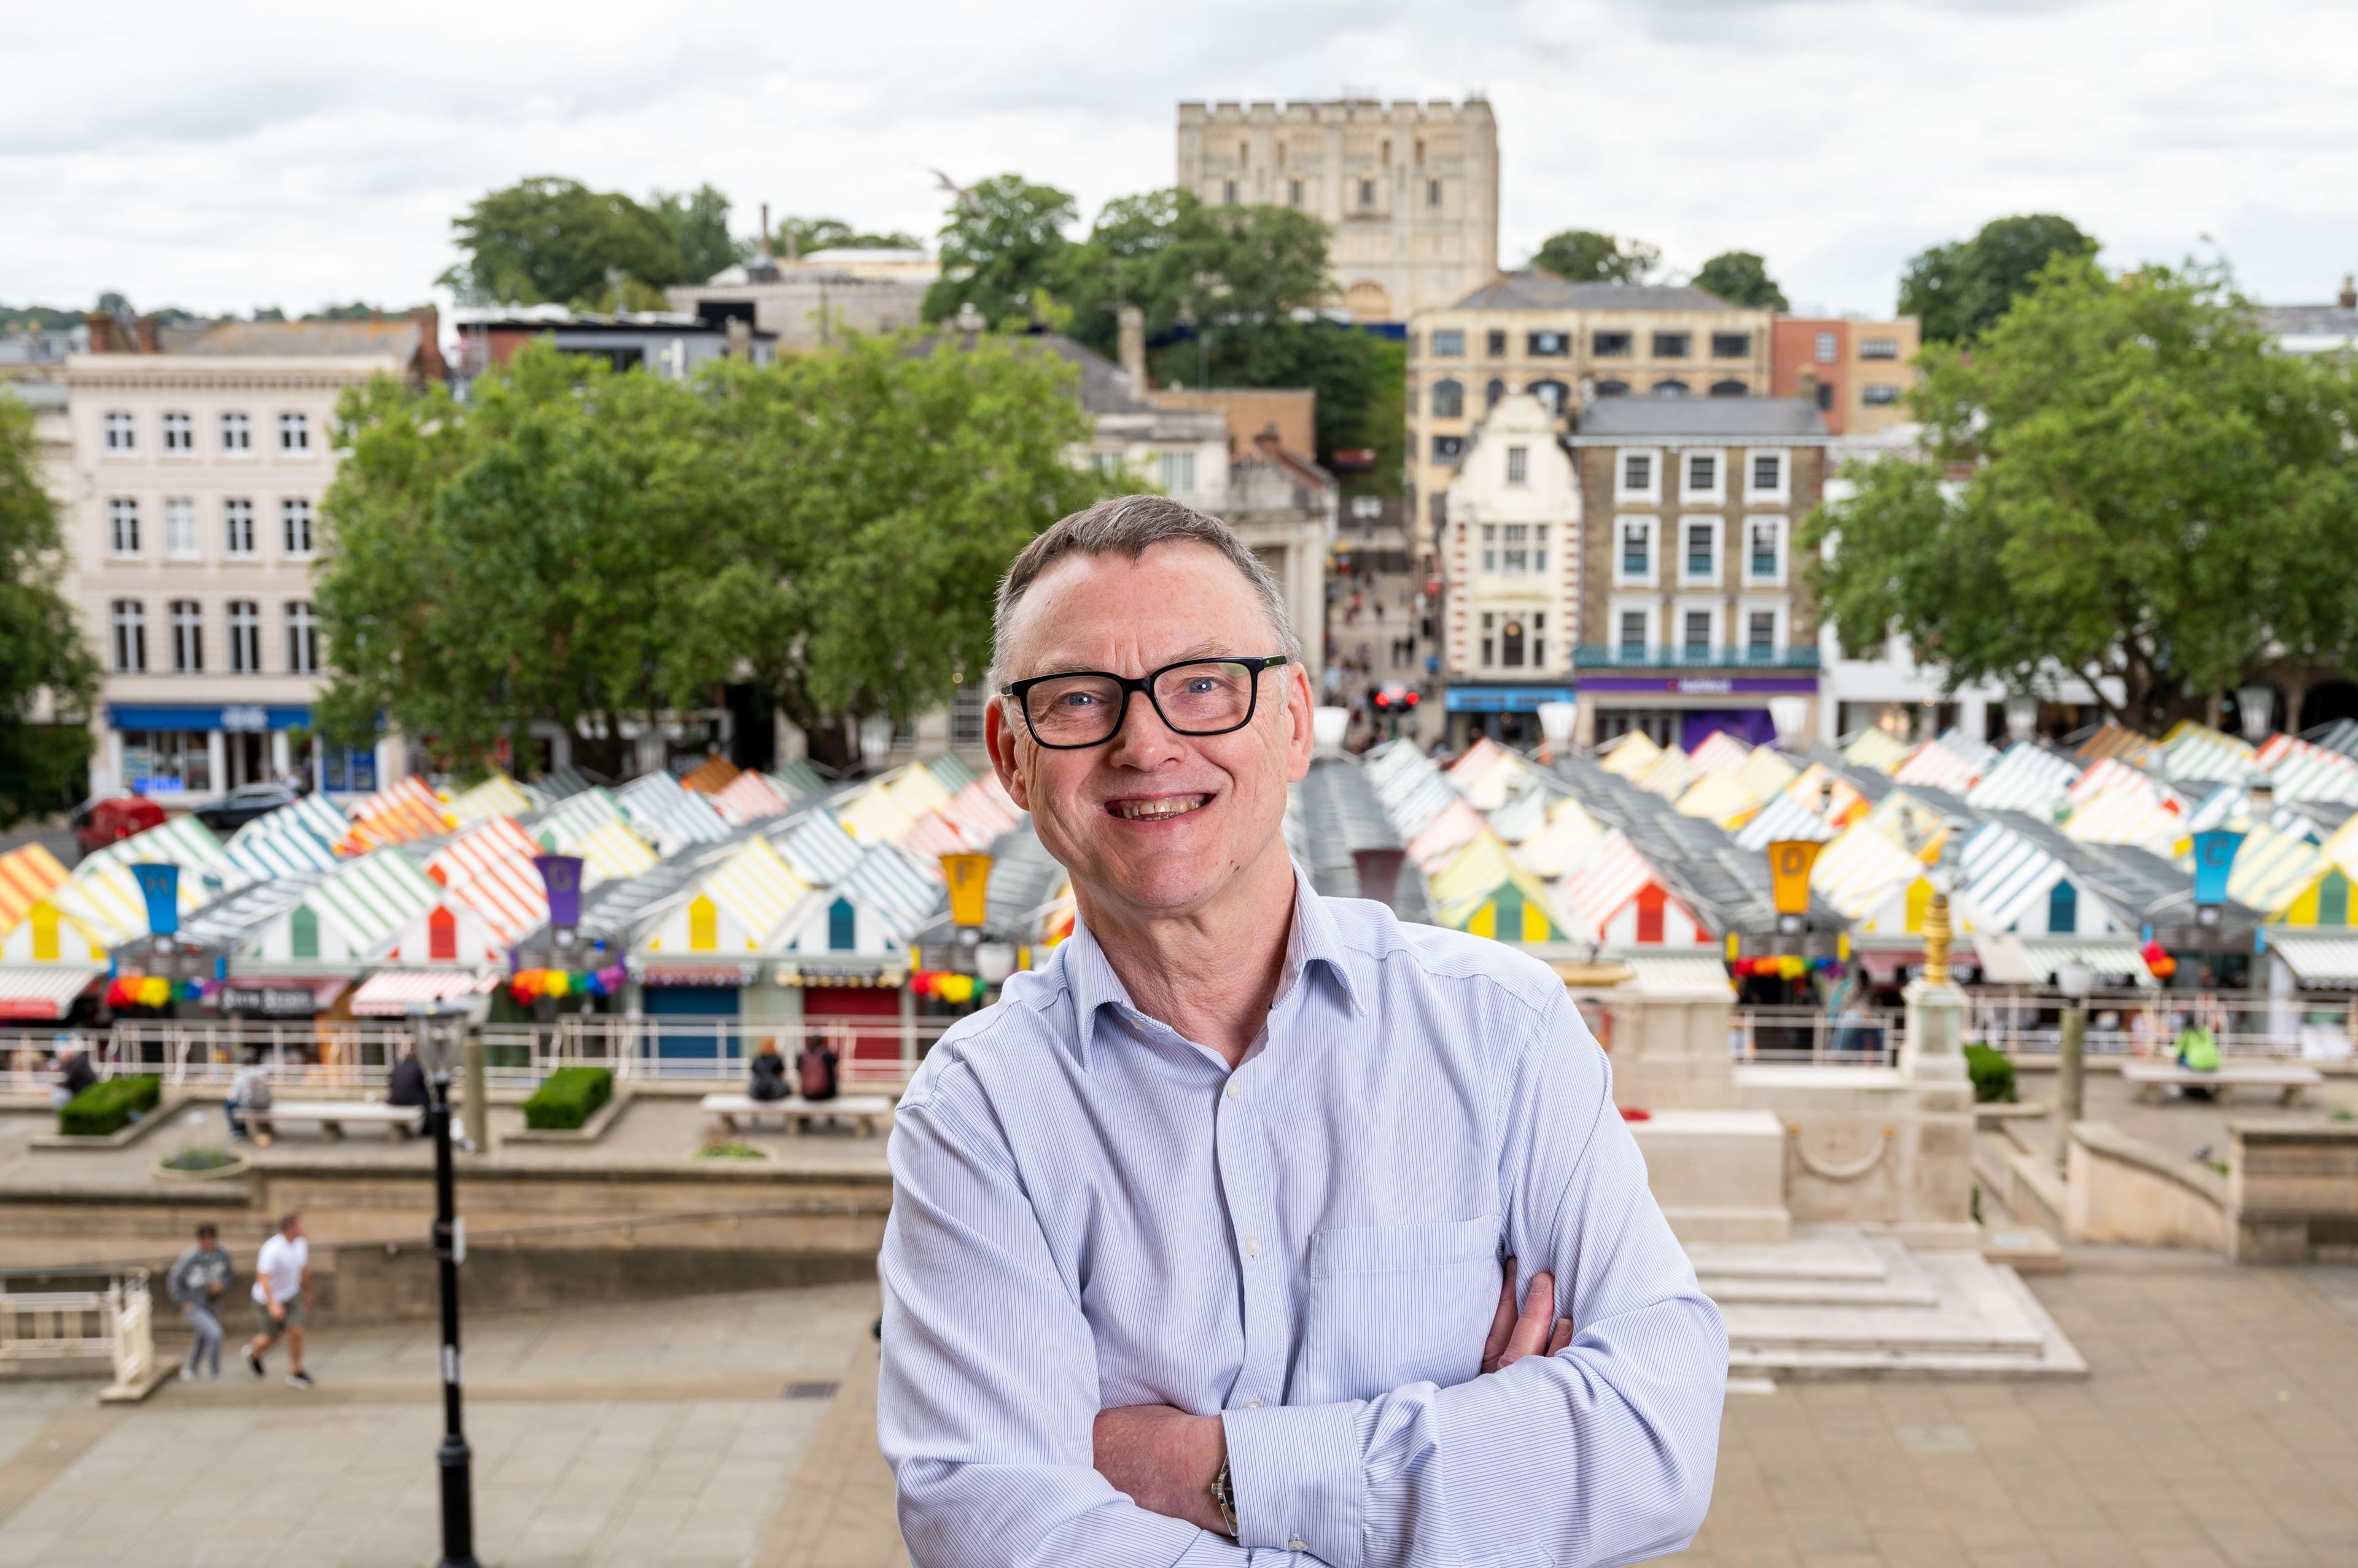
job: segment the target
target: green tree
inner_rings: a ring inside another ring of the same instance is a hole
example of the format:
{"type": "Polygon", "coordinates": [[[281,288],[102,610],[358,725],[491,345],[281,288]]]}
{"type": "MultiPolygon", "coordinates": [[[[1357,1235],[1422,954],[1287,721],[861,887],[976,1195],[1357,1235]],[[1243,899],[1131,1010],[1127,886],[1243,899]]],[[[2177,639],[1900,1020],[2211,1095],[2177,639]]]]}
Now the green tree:
{"type": "Polygon", "coordinates": [[[1332,466],[1337,450],[1364,449],[1374,453],[1373,466],[1343,473],[1347,493],[1398,494],[1405,474],[1405,344],[1333,321],[1282,319],[1235,330],[1213,329],[1201,343],[1182,341],[1152,355],[1156,382],[1245,387],[1308,388],[1316,393],[1316,459],[1332,466]]]}
{"type": "Polygon", "coordinates": [[[702,282],[743,258],[744,247],[730,233],[730,201],[708,182],[687,193],[654,191],[648,205],[667,229],[679,260],[681,277],[673,281],[702,282]]]}
{"type": "Polygon", "coordinates": [[[925,320],[937,321],[956,315],[961,307],[971,302],[990,323],[1020,328],[1041,317],[1062,283],[1062,269],[1071,243],[1065,232],[1077,216],[1074,199],[1066,192],[1009,173],[983,180],[955,200],[940,235],[939,257],[943,276],[927,290],[921,310],[925,320]]]}
{"type": "Polygon", "coordinates": [[[1694,285],[1735,305],[1786,311],[1790,306],[1781,288],[1768,275],[1763,259],[1758,254],[1739,251],[1720,254],[1707,260],[1693,279],[1694,285]]]}
{"type": "Polygon", "coordinates": [[[1648,281],[1660,265],[1660,248],[1645,242],[1592,231],[1570,230],[1548,237],[1532,259],[1532,265],[1574,283],[1642,283],[1648,281]]]}
{"type": "Polygon", "coordinates": [[[916,236],[901,232],[866,232],[843,221],[833,218],[805,218],[789,216],[779,222],[773,240],[777,255],[806,255],[815,251],[829,249],[922,249],[922,241],[916,236]]]}
{"type": "Polygon", "coordinates": [[[381,381],[349,395],[341,410],[352,444],[323,505],[330,536],[318,594],[334,676],[319,705],[330,733],[347,741],[371,733],[380,714],[461,769],[542,719],[585,738],[619,733],[622,723],[712,706],[723,684],[750,680],[812,736],[822,756],[849,756],[852,719],[879,712],[908,717],[947,700],[954,676],[978,677],[987,660],[990,607],[997,578],[1032,532],[1099,493],[1104,481],[1065,460],[1087,428],[1062,362],[996,343],[921,358],[885,340],[757,368],[728,361],[685,385],[526,347],[503,373],[479,379],[470,406],[381,381]]]}
{"type": "Polygon", "coordinates": [[[1898,312],[1920,318],[1924,341],[1971,345],[2006,313],[2053,256],[2093,256],[2099,243],[2066,218],[2052,214],[2031,214],[1993,220],[1971,239],[1933,246],[1911,258],[1899,286],[1898,312]]]}
{"type": "Polygon", "coordinates": [[[0,391],[0,827],[72,803],[91,749],[87,719],[97,690],[98,668],[59,589],[66,562],[57,504],[43,482],[32,411],[23,402],[0,391]],[[36,722],[46,697],[51,722],[36,722]]]}
{"type": "Polygon", "coordinates": [[[1141,308],[1149,338],[1166,338],[1186,327],[1217,330],[1291,319],[1293,312],[1318,306],[1328,294],[1325,226],[1306,213],[1271,206],[1206,206],[1191,191],[1174,188],[1116,200],[1103,208],[1087,241],[1068,249],[1059,267],[1059,294],[1075,307],[1075,335],[1103,351],[1111,351],[1117,332],[1116,307],[1126,302],[1141,308]]]}
{"type": "Polygon", "coordinates": [[[2062,676],[2084,680],[2115,719],[2147,726],[2202,713],[2211,697],[2276,663],[2350,666],[2358,651],[2358,366],[2276,354],[2222,269],[2153,269],[2112,279],[2087,257],[2058,256],[1968,355],[1953,347],[1929,349],[1913,407],[1927,427],[1923,457],[1853,465],[1855,497],[1810,517],[1801,540],[1820,600],[1855,655],[1901,633],[1952,685],[1994,679],[2018,692],[2050,692],[2062,676]],[[1832,534],[1838,553],[1822,562],[1819,546],[1832,534]]]}
{"type": "Polygon", "coordinates": [[[466,297],[485,302],[613,304],[616,277],[653,289],[692,280],[667,217],[621,193],[593,191],[576,180],[539,176],[482,196],[451,223],[463,259],[438,280],[466,297]]]}

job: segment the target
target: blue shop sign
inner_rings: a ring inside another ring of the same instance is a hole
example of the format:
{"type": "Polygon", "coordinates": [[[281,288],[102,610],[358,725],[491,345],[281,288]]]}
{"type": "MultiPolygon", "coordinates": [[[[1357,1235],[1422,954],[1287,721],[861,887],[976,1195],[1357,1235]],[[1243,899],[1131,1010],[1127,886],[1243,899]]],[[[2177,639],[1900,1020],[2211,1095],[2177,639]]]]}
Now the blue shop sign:
{"type": "Polygon", "coordinates": [[[1534,712],[1542,704],[1552,702],[1570,703],[1575,701],[1575,688],[1530,686],[1489,686],[1452,684],[1445,692],[1445,710],[1453,712],[1534,712]]]}
{"type": "Polygon", "coordinates": [[[311,710],[305,705],[230,704],[226,705],[109,704],[107,712],[110,728],[120,731],[159,730],[257,732],[311,728],[311,710]]]}

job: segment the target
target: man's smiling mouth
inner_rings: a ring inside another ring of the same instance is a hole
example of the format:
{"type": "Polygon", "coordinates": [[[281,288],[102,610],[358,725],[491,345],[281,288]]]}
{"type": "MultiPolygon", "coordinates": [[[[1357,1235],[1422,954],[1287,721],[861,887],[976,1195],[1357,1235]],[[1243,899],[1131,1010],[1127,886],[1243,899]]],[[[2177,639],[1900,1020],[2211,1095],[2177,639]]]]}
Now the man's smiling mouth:
{"type": "Polygon", "coordinates": [[[1210,798],[1209,795],[1184,795],[1142,800],[1128,800],[1110,803],[1108,807],[1112,814],[1128,820],[1151,820],[1167,818],[1189,813],[1207,804],[1210,798]]]}

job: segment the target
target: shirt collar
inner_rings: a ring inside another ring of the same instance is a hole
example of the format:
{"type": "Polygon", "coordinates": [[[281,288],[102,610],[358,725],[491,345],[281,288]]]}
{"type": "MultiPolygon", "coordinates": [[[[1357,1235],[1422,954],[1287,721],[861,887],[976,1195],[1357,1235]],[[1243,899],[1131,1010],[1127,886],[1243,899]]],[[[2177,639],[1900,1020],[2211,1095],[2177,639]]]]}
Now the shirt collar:
{"type": "MultiPolygon", "coordinates": [[[[1349,954],[1331,912],[1298,866],[1294,867],[1296,893],[1286,966],[1297,983],[1315,967],[1324,968],[1356,1017],[1365,1015],[1365,1007],[1349,963],[1349,954]]],[[[1089,1066],[1099,1014],[1104,1009],[1136,1010],[1126,988],[1085,923],[1076,917],[1072,935],[1058,948],[1065,966],[1065,982],[1075,1005],[1076,1050],[1084,1071],[1089,1066]]],[[[1271,1006],[1283,1000],[1292,986],[1282,982],[1271,1006]]]]}

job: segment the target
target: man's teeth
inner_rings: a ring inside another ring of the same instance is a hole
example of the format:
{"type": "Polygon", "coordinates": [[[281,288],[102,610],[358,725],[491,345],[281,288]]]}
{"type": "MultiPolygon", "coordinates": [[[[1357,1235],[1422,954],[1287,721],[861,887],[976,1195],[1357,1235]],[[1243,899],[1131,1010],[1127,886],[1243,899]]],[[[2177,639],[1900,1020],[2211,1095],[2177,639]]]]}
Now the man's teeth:
{"type": "Polygon", "coordinates": [[[1149,819],[1173,816],[1193,811],[1205,804],[1207,797],[1199,795],[1144,801],[1131,801],[1116,804],[1112,808],[1116,815],[1128,819],[1149,819]]]}

